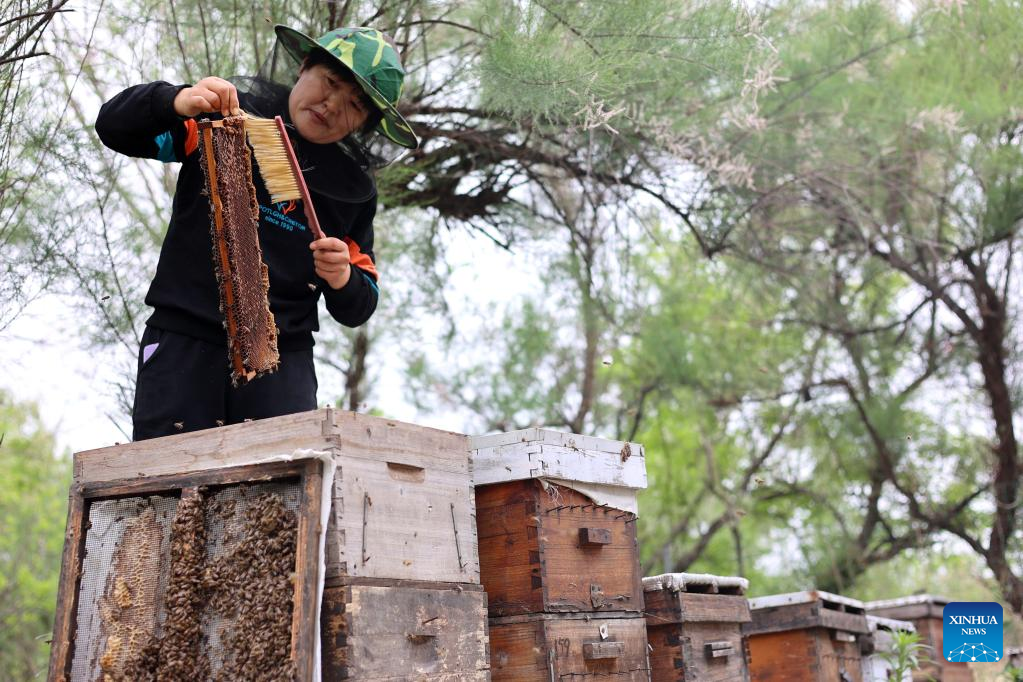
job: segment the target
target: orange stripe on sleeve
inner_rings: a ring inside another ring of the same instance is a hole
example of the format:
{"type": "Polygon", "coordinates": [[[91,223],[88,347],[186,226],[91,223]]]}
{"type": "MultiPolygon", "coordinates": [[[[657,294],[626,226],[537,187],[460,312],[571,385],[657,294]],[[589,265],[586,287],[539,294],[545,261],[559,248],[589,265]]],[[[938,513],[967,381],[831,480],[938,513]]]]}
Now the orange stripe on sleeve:
{"type": "Polygon", "coordinates": [[[186,136],[184,146],[185,155],[188,156],[195,152],[198,147],[198,130],[197,123],[191,119],[186,119],[184,123],[186,130],[186,136]]]}
{"type": "Polygon", "coordinates": [[[350,254],[350,263],[373,277],[374,281],[379,282],[379,277],[374,263],[371,257],[362,252],[358,244],[348,237],[346,237],[342,240],[348,245],[350,254]]]}

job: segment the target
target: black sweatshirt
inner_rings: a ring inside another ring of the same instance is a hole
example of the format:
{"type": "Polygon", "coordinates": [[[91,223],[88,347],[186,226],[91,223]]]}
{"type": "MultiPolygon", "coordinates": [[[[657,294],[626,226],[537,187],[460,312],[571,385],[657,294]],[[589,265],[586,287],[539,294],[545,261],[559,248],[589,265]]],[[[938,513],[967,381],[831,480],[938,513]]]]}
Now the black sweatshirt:
{"type": "MultiPolygon", "coordinates": [[[[372,180],[360,166],[335,145],[314,145],[291,132],[291,141],[300,160],[321,227],[327,235],[343,239],[349,246],[353,268],[348,284],[336,291],[316,275],[309,243],[312,239],[300,202],[272,203],[255,164],[253,173],[260,213],[258,230],[263,257],[269,272],[269,304],[279,331],[278,345],[282,352],[313,347],[312,331],[318,331],[317,302],[322,291],[329,314],[341,324],[352,327],[363,324],[373,314],[378,301],[377,274],[373,257],[373,220],[376,210],[376,193],[372,180]],[[340,194],[354,198],[344,202],[315,190],[343,183],[357,189],[340,194]]],[[[177,116],[172,103],[182,86],[156,82],[128,88],[103,105],[96,122],[97,133],[106,146],[125,155],[182,163],[173,202],[173,210],[157,268],[145,301],[155,311],[146,324],[221,345],[227,345],[214,270],[209,205],[197,153],[198,137],[195,120],[177,116]]],[[[287,120],[287,105],[279,102],[277,112],[287,120]]],[[[242,109],[250,110],[245,93],[239,93],[242,109]]]]}

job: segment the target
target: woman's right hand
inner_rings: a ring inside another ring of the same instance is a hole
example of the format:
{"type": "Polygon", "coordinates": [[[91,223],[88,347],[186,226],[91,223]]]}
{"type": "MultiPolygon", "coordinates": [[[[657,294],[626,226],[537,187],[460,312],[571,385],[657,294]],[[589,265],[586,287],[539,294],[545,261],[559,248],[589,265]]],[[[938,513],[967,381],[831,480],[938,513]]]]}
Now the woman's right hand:
{"type": "Polygon", "coordinates": [[[184,88],[178,92],[173,103],[175,112],[180,116],[191,117],[204,113],[213,113],[220,112],[223,116],[238,115],[242,113],[240,108],[237,90],[233,84],[219,77],[210,76],[204,78],[192,86],[184,88]]]}

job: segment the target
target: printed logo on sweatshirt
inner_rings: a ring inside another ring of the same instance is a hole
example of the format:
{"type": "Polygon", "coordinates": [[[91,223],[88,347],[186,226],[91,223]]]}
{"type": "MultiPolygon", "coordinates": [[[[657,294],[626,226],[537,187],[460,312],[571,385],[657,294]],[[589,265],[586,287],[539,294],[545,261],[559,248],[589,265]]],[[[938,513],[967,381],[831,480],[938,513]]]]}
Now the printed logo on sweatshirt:
{"type": "Polygon", "coordinates": [[[288,216],[288,214],[294,212],[297,206],[295,201],[284,202],[276,203],[270,206],[266,206],[260,205],[260,210],[263,220],[270,224],[281,228],[288,231],[305,231],[307,228],[305,224],[294,219],[288,216]]]}

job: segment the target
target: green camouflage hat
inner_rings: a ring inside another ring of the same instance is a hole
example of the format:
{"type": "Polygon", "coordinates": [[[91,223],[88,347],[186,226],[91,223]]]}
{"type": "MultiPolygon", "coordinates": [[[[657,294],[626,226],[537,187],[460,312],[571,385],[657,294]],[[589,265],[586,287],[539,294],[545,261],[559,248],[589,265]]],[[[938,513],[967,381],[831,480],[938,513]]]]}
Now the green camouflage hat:
{"type": "Polygon", "coordinates": [[[375,29],[363,27],[338,28],[324,34],[315,40],[298,31],[282,25],[276,25],[275,30],[280,42],[291,55],[300,62],[315,48],[321,48],[331,55],[350,72],[384,115],[377,129],[397,144],[410,149],[418,148],[419,141],[409,124],[395,107],[401,95],[405,73],[397,53],[386,35],[375,29]]]}

